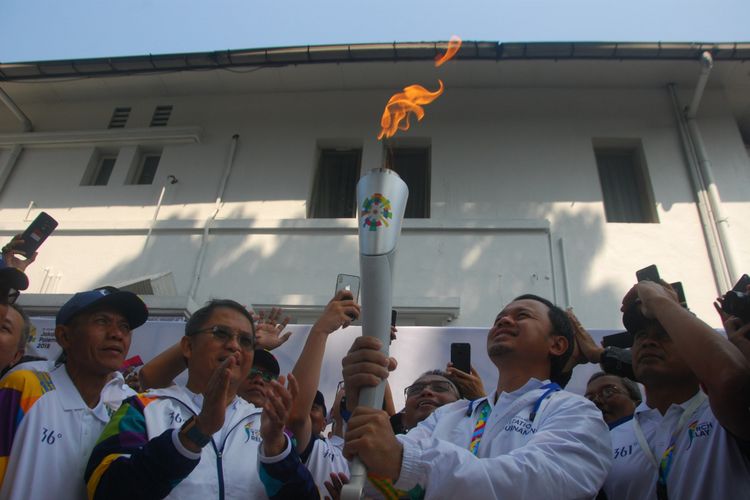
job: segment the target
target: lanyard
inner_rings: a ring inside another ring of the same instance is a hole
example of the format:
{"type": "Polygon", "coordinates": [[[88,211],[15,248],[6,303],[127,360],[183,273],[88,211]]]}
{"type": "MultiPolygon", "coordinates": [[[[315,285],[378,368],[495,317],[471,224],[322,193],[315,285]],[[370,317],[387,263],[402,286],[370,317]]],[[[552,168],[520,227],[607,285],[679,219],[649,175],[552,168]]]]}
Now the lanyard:
{"type": "Polygon", "coordinates": [[[687,422],[693,415],[700,405],[705,401],[706,397],[704,393],[700,392],[688,405],[685,409],[676,426],[671,436],[669,444],[658,462],[654,453],[647,441],[642,429],[637,414],[633,420],[633,428],[640,446],[647,457],[654,467],[656,467],[659,475],[659,483],[665,487],[667,478],[673,464],[674,455],[676,448],[676,442],[677,438],[682,432],[687,422]]]}
{"type": "MultiPolygon", "coordinates": [[[[492,409],[492,407],[487,399],[481,402],[482,407],[479,413],[479,417],[475,425],[469,447],[469,449],[476,457],[478,454],[478,449],[485,430],[487,421],[492,409]]],[[[538,388],[546,390],[535,402],[529,417],[530,421],[533,422],[543,401],[552,393],[562,389],[557,383],[548,383],[538,388]]]]}

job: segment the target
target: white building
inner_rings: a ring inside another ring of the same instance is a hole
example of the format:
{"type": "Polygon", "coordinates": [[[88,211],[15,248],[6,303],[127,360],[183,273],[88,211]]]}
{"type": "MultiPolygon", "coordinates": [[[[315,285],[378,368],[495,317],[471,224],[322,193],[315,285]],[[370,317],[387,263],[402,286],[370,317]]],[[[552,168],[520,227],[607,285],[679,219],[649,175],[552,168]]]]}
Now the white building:
{"type": "Polygon", "coordinates": [[[621,329],[619,305],[639,269],[655,262],[665,280],[683,282],[690,308],[714,326],[720,326],[711,302],[750,267],[750,73],[750,44],[465,43],[456,59],[436,69],[431,61],[445,44],[419,43],[308,47],[0,65],[0,222],[0,239],[21,232],[42,209],[61,223],[29,271],[31,286],[23,301],[40,313],[63,301],[61,295],[105,284],[123,285],[149,277],[157,297],[147,299],[154,313],[174,314],[214,297],[230,297],[251,305],[283,305],[304,324],[329,301],[337,273],[359,274],[353,185],[361,173],[384,164],[390,150],[394,168],[408,178],[412,218],[405,220],[398,254],[394,298],[401,324],[489,326],[500,306],[521,293],[536,293],[574,308],[584,324],[593,329],[621,329]],[[446,92],[426,108],[426,117],[385,145],[376,139],[383,107],[392,94],[416,82],[434,91],[442,79],[446,92]],[[713,56],[713,69],[701,58],[705,50],[713,56]]]}

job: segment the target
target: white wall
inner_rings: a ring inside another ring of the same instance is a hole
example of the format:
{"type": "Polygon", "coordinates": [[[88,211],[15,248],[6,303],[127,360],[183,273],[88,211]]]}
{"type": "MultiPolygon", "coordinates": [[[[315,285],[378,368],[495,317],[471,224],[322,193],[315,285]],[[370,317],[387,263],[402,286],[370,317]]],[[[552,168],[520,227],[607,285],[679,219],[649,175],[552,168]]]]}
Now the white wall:
{"type": "MultiPolygon", "coordinates": [[[[719,324],[711,304],[717,294],[675,126],[670,100],[665,88],[625,89],[450,89],[427,109],[426,118],[402,136],[431,144],[431,220],[406,223],[400,246],[394,294],[404,305],[435,297],[461,306],[457,326],[487,326],[501,305],[520,293],[534,292],[574,306],[584,324],[592,328],[619,329],[619,303],[639,268],[655,262],[667,281],[683,281],[691,309],[714,326],[719,324]],[[642,141],[660,224],[606,224],[592,145],[592,138],[634,138],[642,141]]],[[[43,208],[60,221],[60,231],[44,245],[37,263],[29,270],[32,291],[39,291],[46,268],[62,274],[56,292],[68,292],[163,271],[173,271],[179,295],[189,293],[204,221],[211,213],[233,133],[240,136],[234,165],[209,243],[196,301],[224,295],[253,304],[291,295],[320,304],[331,294],[336,273],[358,273],[356,227],[353,221],[304,221],[313,176],[317,141],[361,143],[364,170],[380,165],[383,147],[375,140],[381,109],[390,92],[372,90],[189,96],[114,101],[35,103],[23,105],[38,131],[103,129],[115,105],[133,106],[130,128],[145,126],[156,104],[174,105],[170,126],[199,126],[204,130],[200,144],[165,145],[154,186],[123,185],[128,166],[119,161],[108,187],[79,185],[94,147],[26,148],[0,197],[0,235],[9,236],[25,228],[28,202],[36,202],[30,218],[43,208]],[[156,230],[144,250],[145,236],[165,175],[174,174],[180,181],[167,189],[156,230]]],[[[736,125],[720,91],[707,91],[698,117],[723,200],[738,261],[745,271],[750,258],[747,190],[750,186],[750,164],[736,125]]],[[[9,132],[14,126],[5,121],[0,130],[9,132]]]]}

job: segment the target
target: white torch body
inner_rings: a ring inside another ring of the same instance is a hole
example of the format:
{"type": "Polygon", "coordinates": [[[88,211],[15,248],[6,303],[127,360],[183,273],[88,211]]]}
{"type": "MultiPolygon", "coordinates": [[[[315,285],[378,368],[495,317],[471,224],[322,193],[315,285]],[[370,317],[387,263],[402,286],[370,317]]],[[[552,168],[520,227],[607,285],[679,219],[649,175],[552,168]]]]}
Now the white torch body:
{"type": "MultiPolygon", "coordinates": [[[[361,278],[361,313],[362,335],[376,337],[381,341],[383,354],[388,355],[390,340],[393,280],[393,275],[397,243],[408,197],[408,189],[404,181],[392,170],[382,169],[374,169],[359,180],[357,187],[357,196],[359,213],[360,274],[361,278]]],[[[360,498],[365,484],[367,471],[359,460],[355,458],[350,469],[350,483],[344,486],[341,499],[352,500],[360,498]]],[[[385,386],[384,380],[378,386],[363,388],[359,395],[359,405],[375,408],[382,408],[385,386]]]]}

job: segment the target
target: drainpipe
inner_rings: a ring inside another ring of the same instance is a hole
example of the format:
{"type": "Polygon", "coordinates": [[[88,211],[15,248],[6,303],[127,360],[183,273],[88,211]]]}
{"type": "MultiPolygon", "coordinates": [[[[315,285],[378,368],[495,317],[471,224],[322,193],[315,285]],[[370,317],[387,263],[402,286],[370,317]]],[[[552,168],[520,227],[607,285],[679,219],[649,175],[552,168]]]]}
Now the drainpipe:
{"type": "Polygon", "coordinates": [[[193,275],[193,279],[188,296],[190,299],[195,300],[195,296],[199,283],[204,261],[210,228],[218,213],[223,203],[223,196],[228,179],[232,169],[239,135],[235,134],[232,138],[225,168],[218,190],[213,212],[206,220],[204,224],[203,233],[201,244],[193,275]]]}
{"type": "Polygon", "coordinates": [[[8,108],[19,120],[23,127],[23,132],[30,132],[34,129],[31,121],[15,103],[7,93],[0,87],[0,99],[8,108]]]}
{"type": "MultiPolygon", "coordinates": [[[[2,193],[7,181],[14,169],[20,155],[23,149],[21,145],[17,144],[12,148],[8,157],[0,167],[0,193],[2,193]]],[[[7,93],[0,87],[0,99],[13,114],[18,118],[22,125],[24,132],[31,132],[33,128],[32,122],[15,103],[7,93]]]]}
{"type": "Polygon", "coordinates": [[[144,249],[146,248],[154,227],[156,223],[157,219],[162,203],[166,190],[168,184],[173,185],[178,182],[177,178],[173,175],[169,174],[167,177],[162,187],[156,206],[150,225],[148,230],[146,239],[144,243],[144,249]]]}
{"type": "Polygon", "coordinates": [[[728,275],[729,285],[724,287],[722,292],[730,289],[732,284],[740,275],[735,260],[728,228],[728,220],[723,213],[722,205],[718,189],[715,182],[711,162],[708,156],[702,136],[696,118],[698,107],[713,64],[712,55],[707,51],[702,54],[701,62],[702,68],[692,101],[686,112],[688,130],[694,146],[700,172],[714,219],[725,264],[725,271],[728,275]]]}

